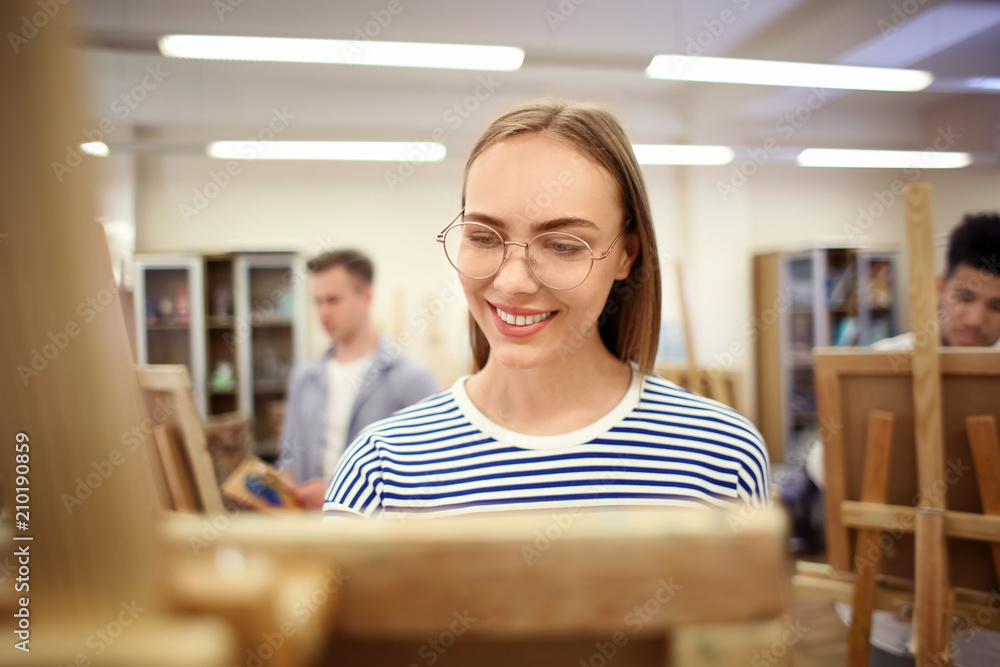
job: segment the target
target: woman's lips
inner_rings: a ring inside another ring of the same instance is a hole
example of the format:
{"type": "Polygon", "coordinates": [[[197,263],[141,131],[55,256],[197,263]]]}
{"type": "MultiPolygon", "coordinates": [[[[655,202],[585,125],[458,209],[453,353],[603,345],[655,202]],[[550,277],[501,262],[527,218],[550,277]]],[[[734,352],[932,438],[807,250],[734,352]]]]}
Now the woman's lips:
{"type": "Polygon", "coordinates": [[[511,337],[524,337],[533,335],[545,328],[558,311],[542,311],[506,306],[497,306],[488,302],[496,328],[502,334],[511,337]]]}
{"type": "Polygon", "coordinates": [[[495,306],[494,309],[499,318],[509,324],[517,326],[530,325],[546,319],[552,315],[553,311],[538,312],[528,313],[524,312],[518,313],[510,312],[495,306]]]}

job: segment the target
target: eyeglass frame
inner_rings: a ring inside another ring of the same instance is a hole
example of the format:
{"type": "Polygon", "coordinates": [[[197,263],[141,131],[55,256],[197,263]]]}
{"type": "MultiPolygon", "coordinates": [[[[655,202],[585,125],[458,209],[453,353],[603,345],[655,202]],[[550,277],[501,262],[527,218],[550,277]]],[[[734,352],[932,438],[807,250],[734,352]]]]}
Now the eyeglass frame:
{"type": "Polygon", "coordinates": [[[499,273],[505,262],[511,257],[508,246],[513,245],[523,247],[529,270],[534,278],[541,284],[553,290],[564,291],[576,288],[583,284],[592,272],[594,261],[606,259],[610,254],[617,242],[625,231],[627,226],[623,226],[606,251],[599,255],[594,255],[590,244],[580,237],[564,232],[543,232],[530,239],[527,243],[514,241],[505,241],[499,231],[483,223],[473,221],[467,222],[458,222],[465,214],[464,208],[436,237],[437,242],[441,243],[446,256],[449,262],[461,275],[474,280],[484,280],[493,277],[499,273]],[[536,274],[527,253],[528,246],[539,238],[551,234],[562,234],[578,240],[585,245],[590,252],[591,263],[585,276],[576,285],[566,288],[555,287],[547,283],[536,274]],[[445,234],[457,224],[473,224],[488,228],[498,236],[503,244],[504,255],[497,269],[492,273],[486,276],[478,277],[470,276],[459,269],[448,254],[445,244],[445,234]]]}

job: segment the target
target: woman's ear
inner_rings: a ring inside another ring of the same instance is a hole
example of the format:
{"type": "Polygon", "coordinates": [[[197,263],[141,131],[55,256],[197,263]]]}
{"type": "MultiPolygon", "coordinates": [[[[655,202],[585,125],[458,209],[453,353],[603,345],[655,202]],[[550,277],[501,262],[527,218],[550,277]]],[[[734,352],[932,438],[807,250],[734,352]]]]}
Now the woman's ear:
{"type": "Polygon", "coordinates": [[[623,280],[627,278],[631,272],[631,268],[638,254],[639,248],[639,241],[638,234],[633,232],[629,232],[623,235],[623,246],[625,253],[620,261],[617,271],[615,275],[615,280],[623,280]]]}

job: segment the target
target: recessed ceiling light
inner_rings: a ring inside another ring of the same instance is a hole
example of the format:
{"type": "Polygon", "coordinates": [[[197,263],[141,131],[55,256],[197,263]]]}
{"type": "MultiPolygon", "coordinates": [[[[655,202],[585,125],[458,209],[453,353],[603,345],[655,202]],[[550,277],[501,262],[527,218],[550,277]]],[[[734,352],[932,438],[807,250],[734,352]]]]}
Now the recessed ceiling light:
{"type": "Polygon", "coordinates": [[[661,79],[799,87],[893,91],[918,91],[927,87],[933,80],[932,74],[926,71],[837,65],[672,55],[656,55],[646,70],[647,77],[661,79]]]}
{"type": "Polygon", "coordinates": [[[426,162],[440,161],[446,156],[446,149],[443,144],[427,142],[360,142],[338,141],[277,141],[267,142],[245,141],[216,141],[208,144],[207,153],[210,157],[224,159],[303,160],[393,161],[426,162]]]}
{"type": "Polygon", "coordinates": [[[649,165],[723,165],[731,162],[734,156],[734,152],[731,148],[723,146],[678,145],[637,144],[632,146],[637,160],[640,164],[649,165]]]}
{"type": "Polygon", "coordinates": [[[809,148],[802,151],[796,160],[800,166],[813,167],[893,168],[924,169],[961,168],[971,164],[970,154],[962,152],[904,151],[809,148]]]}
{"type": "Polygon", "coordinates": [[[166,35],[157,40],[162,55],[168,57],[220,60],[292,62],[391,66],[506,71],[519,70],[524,58],[524,50],[515,47],[471,45],[340,40],[234,36],[188,35],[166,35]]]}

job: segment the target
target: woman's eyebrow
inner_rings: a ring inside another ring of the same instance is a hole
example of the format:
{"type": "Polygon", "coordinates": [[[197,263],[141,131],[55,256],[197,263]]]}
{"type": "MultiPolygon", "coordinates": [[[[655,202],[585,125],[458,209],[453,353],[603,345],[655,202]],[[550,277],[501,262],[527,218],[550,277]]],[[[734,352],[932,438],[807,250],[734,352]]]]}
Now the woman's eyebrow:
{"type": "Polygon", "coordinates": [[[476,222],[484,224],[500,229],[506,229],[507,225],[503,220],[487,214],[475,212],[466,212],[463,217],[463,221],[468,222],[476,222]]]}
{"type": "Polygon", "coordinates": [[[537,233],[541,233],[564,227],[581,227],[591,231],[595,231],[599,229],[595,223],[587,219],[576,217],[564,217],[531,224],[531,230],[537,233]]]}
{"type": "MultiPolygon", "coordinates": [[[[598,225],[591,221],[580,217],[570,216],[532,223],[529,228],[535,233],[541,233],[565,227],[579,227],[591,230],[599,230],[598,225]]],[[[505,230],[509,227],[503,220],[487,214],[476,212],[467,212],[463,220],[483,223],[499,229],[505,230]]]]}

